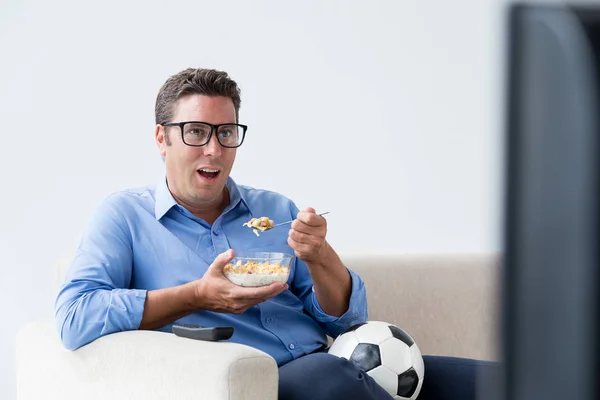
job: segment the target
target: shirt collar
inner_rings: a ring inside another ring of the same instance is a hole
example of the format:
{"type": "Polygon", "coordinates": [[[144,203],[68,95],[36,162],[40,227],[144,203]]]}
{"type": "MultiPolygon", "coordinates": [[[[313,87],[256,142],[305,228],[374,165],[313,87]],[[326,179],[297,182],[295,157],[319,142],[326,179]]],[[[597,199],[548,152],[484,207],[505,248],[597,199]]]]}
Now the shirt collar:
{"type": "MultiPolygon", "coordinates": [[[[155,218],[159,220],[173,207],[178,205],[178,204],[172,195],[168,187],[166,178],[166,177],[161,178],[156,186],[155,195],[155,218]]],[[[231,177],[228,177],[226,183],[230,196],[230,204],[226,210],[233,209],[240,203],[241,203],[247,208],[251,215],[253,215],[252,211],[246,198],[245,197],[243,192],[231,177]]]]}
{"type": "Polygon", "coordinates": [[[159,220],[174,206],[178,205],[177,204],[170,191],[167,184],[166,176],[161,178],[156,186],[155,195],[155,218],[159,220]]]}
{"type": "Polygon", "coordinates": [[[230,204],[229,209],[232,209],[237,206],[238,203],[242,203],[244,205],[251,215],[253,215],[252,211],[243,191],[240,188],[233,179],[229,176],[227,180],[226,185],[229,191],[230,195],[230,204]]]}

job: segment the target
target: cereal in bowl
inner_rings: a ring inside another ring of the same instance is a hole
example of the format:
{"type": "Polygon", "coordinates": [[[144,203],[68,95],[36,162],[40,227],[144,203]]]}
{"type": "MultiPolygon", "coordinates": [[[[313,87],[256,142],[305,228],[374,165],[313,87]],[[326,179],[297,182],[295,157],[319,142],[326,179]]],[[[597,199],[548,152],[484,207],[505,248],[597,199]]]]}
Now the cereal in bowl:
{"type": "Polygon", "coordinates": [[[289,276],[289,267],[283,266],[278,262],[260,262],[249,260],[244,263],[239,259],[235,264],[231,263],[227,264],[224,269],[224,273],[229,280],[234,283],[241,286],[260,286],[267,285],[273,282],[277,281],[285,283],[289,276]]]}

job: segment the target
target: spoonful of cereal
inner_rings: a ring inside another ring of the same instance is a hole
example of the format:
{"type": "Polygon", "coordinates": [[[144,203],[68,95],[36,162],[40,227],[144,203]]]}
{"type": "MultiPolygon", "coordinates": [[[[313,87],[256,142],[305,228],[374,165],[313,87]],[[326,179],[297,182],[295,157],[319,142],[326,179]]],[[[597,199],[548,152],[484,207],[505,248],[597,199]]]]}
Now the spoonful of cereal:
{"type": "MultiPolygon", "coordinates": [[[[248,222],[244,223],[243,226],[247,226],[252,229],[256,236],[259,236],[258,229],[262,232],[266,231],[279,226],[289,224],[295,220],[291,220],[276,224],[274,224],[274,221],[267,217],[261,217],[259,218],[253,218],[248,222]]],[[[328,212],[330,211],[318,214],[320,216],[330,213],[328,212]]]]}

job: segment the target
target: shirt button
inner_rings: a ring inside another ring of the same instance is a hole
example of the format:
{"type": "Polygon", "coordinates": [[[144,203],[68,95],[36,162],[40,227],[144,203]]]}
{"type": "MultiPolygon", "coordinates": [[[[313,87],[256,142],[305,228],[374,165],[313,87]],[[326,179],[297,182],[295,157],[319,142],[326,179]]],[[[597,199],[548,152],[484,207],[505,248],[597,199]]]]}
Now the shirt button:
{"type": "Polygon", "coordinates": [[[214,235],[218,236],[220,234],[220,230],[216,229],[218,230],[215,230],[213,231],[214,235]]]}
{"type": "Polygon", "coordinates": [[[295,346],[292,342],[289,346],[289,348],[293,350],[294,348],[295,350],[295,346]]]}
{"type": "Polygon", "coordinates": [[[267,317],[265,321],[265,322],[269,324],[270,323],[271,323],[273,319],[271,317],[267,317]]]}

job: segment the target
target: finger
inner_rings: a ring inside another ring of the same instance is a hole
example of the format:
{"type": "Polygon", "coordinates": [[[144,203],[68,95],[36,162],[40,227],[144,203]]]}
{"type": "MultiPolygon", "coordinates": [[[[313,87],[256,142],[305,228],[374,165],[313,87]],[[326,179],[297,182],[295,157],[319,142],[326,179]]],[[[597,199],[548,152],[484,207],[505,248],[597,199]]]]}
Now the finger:
{"type": "Polygon", "coordinates": [[[322,241],[323,237],[305,233],[293,229],[289,229],[288,236],[292,238],[295,242],[312,245],[318,246],[322,241]]]}
{"type": "Polygon", "coordinates": [[[289,236],[287,241],[290,246],[297,253],[295,254],[301,258],[303,258],[300,256],[313,254],[315,251],[315,246],[307,244],[297,242],[289,236]]]}
{"type": "Polygon", "coordinates": [[[277,290],[271,290],[266,292],[266,294],[260,295],[261,291],[255,290],[253,294],[250,298],[240,298],[236,300],[239,304],[235,309],[234,313],[240,314],[244,312],[255,305],[261,303],[270,299],[280,294],[290,287],[286,284],[281,284],[280,282],[276,282],[264,288],[271,288],[269,287],[277,288],[277,290]]]}
{"type": "Polygon", "coordinates": [[[324,238],[327,230],[326,225],[316,226],[307,225],[307,224],[299,220],[295,220],[291,225],[291,229],[305,234],[314,236],[324,238]]]}
{"type": "Polygon", "coordinates": [[[225,266],[233,259],[234,255],[234,251],[231,249],[219,254],[215,259],[211,265],[209,267],[210,270],[217,270],[222,271],[225,266]]]}
{"type": "Polygon", "coordinates": [[[310,207],[307,208],[302,211],[304,211],[310,213],[316,213],[316,210],[314,208],[310,207]]]}
{"type": "Polygon", "coordinates": [[[278,290],[270,292],[265,296],[262,297],[261,302],[264,301],[266,301],[271,298],[277,296],[287,290],[288,290],[289,286],[287,284],[283,284],[278,290]]]}
{"type": "Polygon", "coordinates": [[[245,288],[239,288],[233,293],[233,296],[241,300],[248,301],[253,301],[271,298],[272,297],[278,295],[287,289],[287,285],[280,282],[274,282],[267,286],[252,288],[247,287],[245,288]]]}
{"type": "Polygon", "coordinates": [[[272,288],[268,291],[262,291],[258,292],[256,291],[251,294],[247,294],[246,297],[242,297],[237,300],[241,303],[246,307],[250,307],[268,300],[284,292],[289,287],[286,285],[279,285],[275,288],[272,288]]]}
{"type": "Polygon", "coordinates": [[[298,213],[296,220],[301,222],[307,225],[316,227],[326,225],[326,219],[313,212],[302,211],[298,213]]]}

